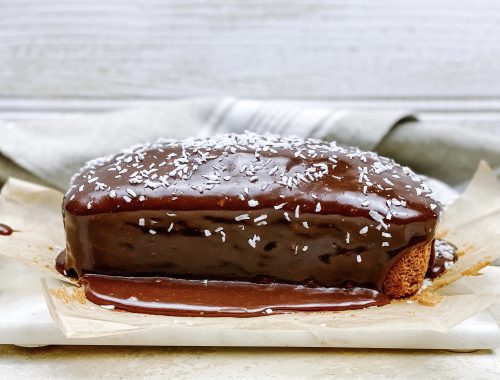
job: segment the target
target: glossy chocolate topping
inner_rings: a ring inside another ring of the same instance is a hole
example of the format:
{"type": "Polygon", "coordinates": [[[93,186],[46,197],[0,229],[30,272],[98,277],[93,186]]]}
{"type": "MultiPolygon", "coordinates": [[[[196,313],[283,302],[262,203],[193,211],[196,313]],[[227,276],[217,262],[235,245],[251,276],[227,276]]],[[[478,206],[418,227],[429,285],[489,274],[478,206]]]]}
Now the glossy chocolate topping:
{"type": "Polygon", "coordinates": [[[11,235],[14,231],[10,226],[4,224],[0,224],[0,236],[7,236],[11,235]]]}
{"type": "Polygon", "coordinates": [[[86,297],[92,302],[101,305],[109,305],[115,308],[132,312],[178,316],[233,317],[251,317],[301,311],[335,311],[385,305],[390,301],[387,296],[374,290],[359,288],[348,289],[328,288],[312,288],[299,285],[277,284],[257,284],[248,282],[187,280],[152,277],[141,277],[129,278],[91,274],[87,274],[82,277],[81,281],[85,288],[86,297]]]}
{"type": "Polygon", "coordinates": [[[439,276],[455,262],[458,258],[457,252],[457,248],[450,243],[436,238],[432,251],[428,269],[426,275],[427,278],[433,279],[439,276]]]}
{"type": "Polygon", "coordinates": [[[383,292],[383,282],[392,265],[407,249],[433,241],[440,207],[430,196],[430,189],[412,171],[374,153],[339,147],[333,143],[248,133],[199,140],[167,141],[134,147],[122,153],[90,162],[73,179],[63,205],[67,243],[66,268],[76,270],[79,275],[96,274],[123,276],[158,276],[182,279],[244,281],[259,283],[283,283],[322,287],[363,287],[383,292]]]}

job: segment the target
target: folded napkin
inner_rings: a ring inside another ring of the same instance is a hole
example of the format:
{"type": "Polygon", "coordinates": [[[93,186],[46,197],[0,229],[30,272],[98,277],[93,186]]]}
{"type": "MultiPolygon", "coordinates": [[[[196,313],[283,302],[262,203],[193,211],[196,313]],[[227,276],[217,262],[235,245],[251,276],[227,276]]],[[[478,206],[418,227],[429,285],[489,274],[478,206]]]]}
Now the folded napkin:
{"type": "Polygon", "coordinates": [[[0,183],[11,176],[47,184],[62,190],[66,189],[72,175],[89,159],[115,152],[134,144],[165,138],[203,137],[230,132],[242,132],[246,130],[262,133],[266,132],[334,140],[341,144],[357,146],[365,150],[374,150],[412,168],[418,172],[437,178],[451,185],[456,185],[470,179],[480,160],[484,159],[493,167],[500,167],[500,130],[478,131],[458,125],[453,127],[419,121],[417,116],[407,111],[351,111],[299,105],[295,102],[270,102],[224,98],[220,99],[195,99],[171,101],[135,109],[99,114],[66,117],[58,119],[18,122],[0,122],[0,183]]]}

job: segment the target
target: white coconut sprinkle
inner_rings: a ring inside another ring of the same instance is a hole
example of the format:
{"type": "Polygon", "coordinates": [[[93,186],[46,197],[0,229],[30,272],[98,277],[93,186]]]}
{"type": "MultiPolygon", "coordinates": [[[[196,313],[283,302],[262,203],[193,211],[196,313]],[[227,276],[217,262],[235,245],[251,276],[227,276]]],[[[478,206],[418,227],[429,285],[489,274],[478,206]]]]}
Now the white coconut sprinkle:
{"type": "Polygon", "coordinates": [[[370,210],[369,213],[373,220],[379,223],[382,223],[383,221],[383,216],[374,210],[370,210]]]}
{"type": "Polygon", "coordinates": [[[279,167],[277,165],[275,166],[270,170],[269,170],[268,174],[271,175],[273,175],[277,170],[278,172],[279,167]]]}
{"type": "Polygon", "coordinates": [[[158,234],[157,233],[155,230],[151,229],[149,231],[150,234],[154,235],[158,234]]]}
{"type": "Polygon", "coordinates": [[[141,226],[145,226],[145,220],[144,218],[140,218],[138,222],[138,225],[141,226]]]}
{"type": "Polygon", "coordinates": [[[356,261],[359,263],[363,262],[362,261],[362,259],[360,255],[358,253],[356,256],[356,261]]]}
{"type": "Polygon", "coordinates": [[[322,211],[321,210],[321,204],[319,201],[316,205],[315,211],[318,212],[322,211]]]}
{"type": "Polygon", "coordinates": [[[275,205],[274,208],[275,209],[277,210],[282,208],[286,205],[286,201],[285,203],[282,203],[278,205],[275,205]]]}
{"type": "Polygon", "coordinates": [[[264,214],[259,216],[255,218],[254,217],[254,222],[257,223],[262,221],[266,219],[268,217],[266,216],[268,215],[264,214]]]}
{"type": "Polygon", "coordinates": [[[250,216],[247,214],[243,214],[235,217],[235,221],[241,221],[250,219],[250,216]]]}
{"type": "Polygon", "coordinates": [[[251,207],[255,207],[259,205],[259,202],[256,200],[249,200],[248,202],[248,206],[251,207]]]}
{"type": "Polygon", "coordinates": [[[255,249],[256,248],[256,244],[259,240],[260,242],[260,236],[256,235],[254,235],[253,238],[249,239],[248,240],[249,245],[253,248],[255,249]]]}
{"type": "Polygon", "coordinates": [[[208,237],[212,235],[210,230],[206,229],[204,231],[205,236],[208,237]]]}
{"type": "Polygon", "coordinates": [[[284,212],[284,216],[287,221],[290,222],[291,222],[291,220],[289,216],[288,212],[284,212]]]}
{"type": "Polygon", "coordinates": [[[393,187],[395,186],[393,182],[386,178],[382,178],[384,179],[382,180],[388,184],[393,187]]]}
{"type": "Polygon", "coordinates": [[[364,227],[359,230],[359,234],[366,234],[368,231],[368,226],[366,226],[364,227]]]}

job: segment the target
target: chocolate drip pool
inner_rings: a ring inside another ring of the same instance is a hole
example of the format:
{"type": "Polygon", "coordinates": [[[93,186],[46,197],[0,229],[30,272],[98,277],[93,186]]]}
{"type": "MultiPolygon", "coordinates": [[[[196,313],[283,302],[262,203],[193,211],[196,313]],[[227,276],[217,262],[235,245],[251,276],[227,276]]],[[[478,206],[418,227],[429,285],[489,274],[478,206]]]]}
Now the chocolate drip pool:
{"type": "Polygon", "coordinates": [[[9,236],[15,231],[9,226],[4,224],[0,224],[0,235],[3,236],[9,236]]]}
{"type": "Polygon", "coordinates": [[[331,288],[312,288],[299,285],[277,284],[259,284],[244,282],[187,280],[151,277],[147,278],[139,277],[129,278],[88,274],[82,277],[81,281],[85,288],[86,298],[99,305],[112,305],[118,309],[131,312],[177,316],[234,317],[252,317],[290,312],[309,311],[335,311],[385,305],[389,302],[388,297],[374,290],[358,288],[347,289],[331,288]]]}

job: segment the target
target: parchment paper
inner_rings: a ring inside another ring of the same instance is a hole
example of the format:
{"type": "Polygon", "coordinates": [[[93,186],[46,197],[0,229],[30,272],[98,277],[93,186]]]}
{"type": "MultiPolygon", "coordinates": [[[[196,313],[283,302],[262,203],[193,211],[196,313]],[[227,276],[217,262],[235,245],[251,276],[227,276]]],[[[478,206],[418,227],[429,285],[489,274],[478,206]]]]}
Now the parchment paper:
{"type": "Polygon", "coordinates": [[[60,208],[62,194],[54,190],[13,179],[5,185],[0,196],[0,222],[7,224],[18,231],[8,238],[0,239],[0,254],[13,258],[40,270],[51,280],[42,283],[50,313],[68,338],[85,338],[109,336],[152,329],[173,334],[182,329],[183,334],[199,334],[205,329],[218,329],[235,332],[234,338],[238,339],[238,331],[273,332],[284,332],[303,331],[316,335],[325,330],[329,332],[342,331],[344,337],[354,336],[381,331],[411,331],[412,335],[431,331],[446,332],[472,316],[484,311],[498,299],[500,289],[477,286],[472,290],[445,296],[438,289],[451,283],[466,275],[474,275],[485,265],[500,257],[500,185],[487,165],[482,163],[466,192],[452,205],[447,209],[440,226],[439,234],[463,250],[464,254],[452,268],[413,299],[391,303],[386,306],[355,311],[287,314],[253,318],[180,318],[119,312],[101,307],[86,301],[81,290],[53,269],[55,257],[64,245],[64,235],[60,208]],[[62,288],[59,279],[67,282],[62,288]]]}

